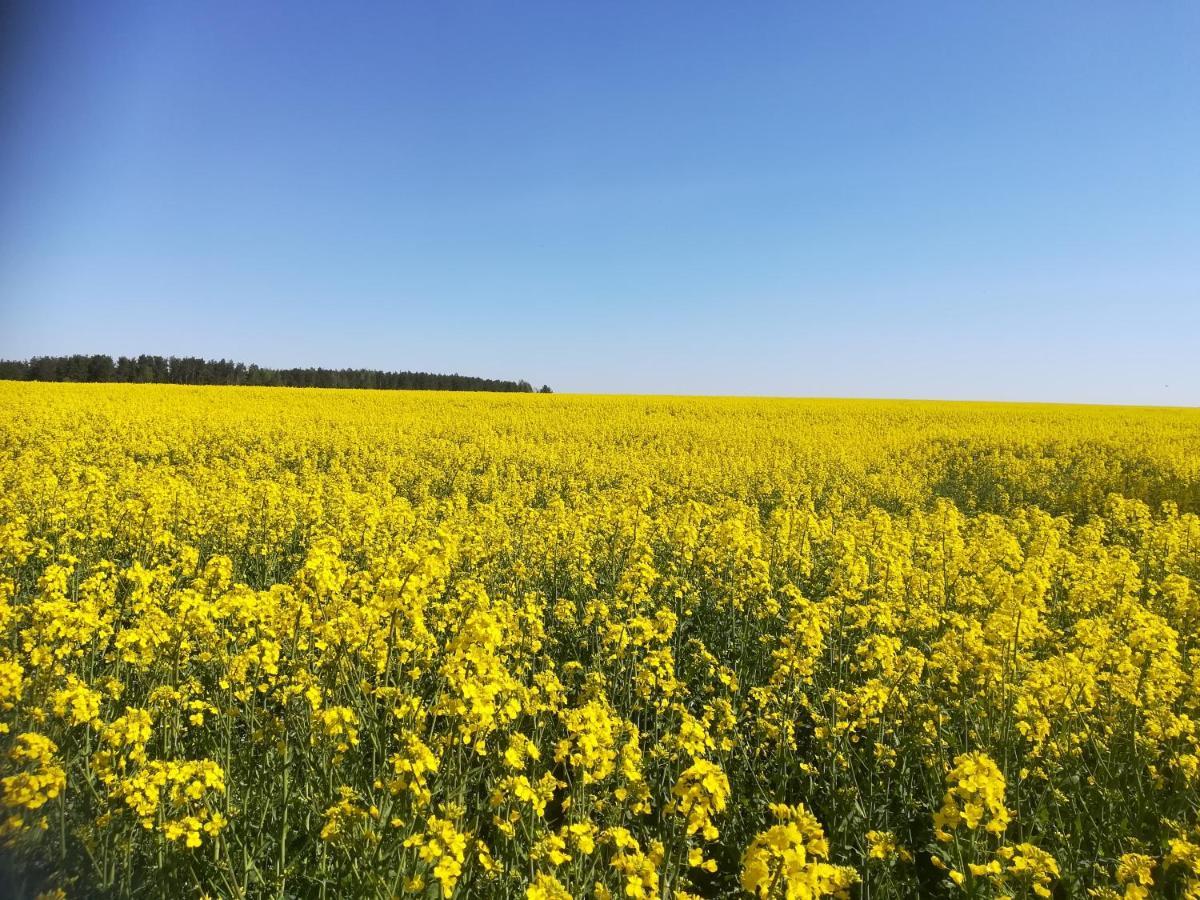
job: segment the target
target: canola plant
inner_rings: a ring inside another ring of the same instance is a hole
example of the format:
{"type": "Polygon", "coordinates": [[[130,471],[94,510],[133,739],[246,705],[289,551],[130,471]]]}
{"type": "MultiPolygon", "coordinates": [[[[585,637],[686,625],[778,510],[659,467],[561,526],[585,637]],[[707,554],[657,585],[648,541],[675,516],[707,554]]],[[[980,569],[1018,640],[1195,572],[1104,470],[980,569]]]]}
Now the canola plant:
{"type": "Polygon", "coordinates": [[[19,897],[425,897],[429,898],[1200,897],[1200,410],[941,403],[547,396],[0,383],[0,870],[19,897]]]}

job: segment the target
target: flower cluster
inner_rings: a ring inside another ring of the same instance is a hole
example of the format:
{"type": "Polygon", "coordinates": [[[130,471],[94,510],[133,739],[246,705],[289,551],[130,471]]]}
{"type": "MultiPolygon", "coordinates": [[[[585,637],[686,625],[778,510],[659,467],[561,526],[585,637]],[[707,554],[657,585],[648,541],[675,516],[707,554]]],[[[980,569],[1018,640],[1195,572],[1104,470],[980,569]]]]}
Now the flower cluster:
{"type": "Polygon", "coordinates": [[[935,835],[939,841],[947,842],[953,839],[952,830],[960,828],[971,830],[982,828],[990,834],[1003,834],[1010,821],[1010,812],[1005,805],[1005,779],[994,761],[984,753],[975,752],[958,755],[947,778],[949,785],[943,799],[941,808],[934,816],[935,835]]]}
{"type": "Polygon", "coordinates": [[[932,892],[980,897],[1200,897],[1200,411],[957,404],[448,394],[0,383],[0,830],[7,866],[38,889],[114,896],[562,897],[912,897],[932,892]]]}
{"type": "Polygon", "coordinates": [[[785,898],[789,900],[807,900],[826,896],[849,897],[849,888],[860,879],[853,869],[828,863],[829,846],[821,825],[802,803],[795,806],[774,803],[770,808],[778,823],[754,837],[743,857],[741,880],[743,888],[761,898],[785,898]]]}

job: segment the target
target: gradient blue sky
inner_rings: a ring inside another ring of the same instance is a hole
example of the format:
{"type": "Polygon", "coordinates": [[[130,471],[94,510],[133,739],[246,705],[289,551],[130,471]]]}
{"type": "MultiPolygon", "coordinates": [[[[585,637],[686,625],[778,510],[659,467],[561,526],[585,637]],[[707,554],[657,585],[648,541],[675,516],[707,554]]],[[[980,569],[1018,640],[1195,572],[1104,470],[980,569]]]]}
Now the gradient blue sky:
{"type": "Polygon", "coordinates": [[[314,3],[34,2],[9,5],[0,65],[0,357],[69,352],[194,354],[278,365],[367,366],[523,378],[561,391],[1024,399],[1200,405],[1200,3],[964,3],[314,3]]]}

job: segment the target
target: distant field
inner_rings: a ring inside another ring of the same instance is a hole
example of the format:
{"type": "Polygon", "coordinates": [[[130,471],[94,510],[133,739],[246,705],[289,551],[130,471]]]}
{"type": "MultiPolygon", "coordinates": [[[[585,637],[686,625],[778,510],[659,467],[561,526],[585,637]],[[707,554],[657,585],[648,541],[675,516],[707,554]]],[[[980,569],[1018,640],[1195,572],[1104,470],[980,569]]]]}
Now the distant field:
{"type": "Polygon", "coordinates": [[[917,402],[602,397],[0,382],[0,830],[17,895],[177,897],[815,897],[1200,896],[1200,410],[917,402]]]}

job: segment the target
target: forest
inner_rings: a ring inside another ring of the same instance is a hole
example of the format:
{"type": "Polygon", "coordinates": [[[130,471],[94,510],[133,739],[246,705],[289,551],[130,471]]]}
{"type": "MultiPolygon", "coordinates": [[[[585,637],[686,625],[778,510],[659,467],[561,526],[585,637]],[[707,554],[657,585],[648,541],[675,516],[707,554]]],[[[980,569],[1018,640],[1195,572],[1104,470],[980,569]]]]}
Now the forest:
{"type": "MultiPolygon", "coordinates": [[[[103,354],[74,354],[63,356],[35,356],[28,360],[0,360],[0,380],[62,382],[166,383],[188,385],[236,385],[404,390],[484,391],[532,393],[534,389],[528,381],[480,378],[472,376],[406,371],[385,371],[368,369],[272,368],[221,359],[211,360],[195,357],[148,355],[111,357],[103,354]]],[[[539,392],[551,393],[550,387],[543,385],[539,392]]]]}

